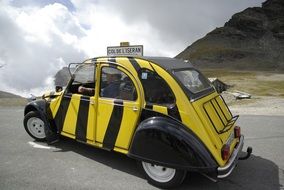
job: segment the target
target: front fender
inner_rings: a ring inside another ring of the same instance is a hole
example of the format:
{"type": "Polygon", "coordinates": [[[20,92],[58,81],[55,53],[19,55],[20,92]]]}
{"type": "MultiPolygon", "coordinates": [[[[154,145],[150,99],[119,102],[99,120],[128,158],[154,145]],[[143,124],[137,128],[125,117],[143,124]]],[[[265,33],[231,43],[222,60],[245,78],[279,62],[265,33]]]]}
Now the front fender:
{"type": "Polygon", "coordinates": [[[58,138],[57,130],[55,127],[51,127],[48,116],[47,110],[48,104],[46,100],[42,99],[39,100],[36,100],[28,103],[25,108],[24,111],[24,115],[31,111],[37,111],[40,115],[41,118],[45,124],[45,129],[46,139],[49,144],[51,142],[58,138]]]}
{"type": "Polygon", "coordinates": [[[35,111],[39,112],[40,116],[41,114],[42,119],[46,118],[46,104],[47,104],[45,100],[43,99],[39,99],[41,100],[35,100],[28,103],[25,107],[24,111],[24,115],[25,115],[29,112],[31,111],[35,111]]]}
{"type": "Polygon", "coordinates": [[[169,118],[159,117],[153,117],[145,120],[139,125],[134,135],[130,149],[128,155],[133,158],[140,160],[165,166],[169,167],[182,169],[186,170],[208,172],[214,172],[218,166],[216,162],[213,158],[210,153],[205,146],[197,136],[189,129],[182,124],[169,118]]]}

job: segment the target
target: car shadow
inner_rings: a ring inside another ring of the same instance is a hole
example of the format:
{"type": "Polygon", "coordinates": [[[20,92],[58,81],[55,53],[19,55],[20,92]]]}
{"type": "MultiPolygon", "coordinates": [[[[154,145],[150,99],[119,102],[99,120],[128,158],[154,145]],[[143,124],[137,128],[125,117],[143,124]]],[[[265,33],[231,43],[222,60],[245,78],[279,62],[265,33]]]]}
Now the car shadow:
{"type": "MultiPolygon", "coordinates": [[[[181,190],[191,189],[192,190],[209,190],[236,189],[247,190],[251,189],[274,190],[280,190],[279,175],[279,169],[277,165],[271,161],[258,156],[252,154],[250,158],[244,161],[239,161],[238,165],[230,176],[217,182],[213,182],[208,179],[202,175],[198,173],[188,173],[188,174],[183,183],[178,189],[181,190]]],[[[144,177],[136,165],[136,161],[122,154],[114,152],[111,152],[89,146],[75,141],[71,139],[63,138],[59,142],[52,145],[56,148],[55,152],[66,152],[71,151],[105,165],[112,168],[135,176],[144,179],[144,177]]]]}
{"type": "Polygon", "coordinates": [[[197,173],[190,175],[188,175],[183,184],[179,189],[181,190],[186,189],[197,190],[209,190],[232,189],[249,190],[253,189],[270,190],[280,190],[279,173],[279,169],[277,165],[271,161],[255,155],[251,155],[249,159],[243,161],[239,161],[237,166],[231,175],[224,179],[221,179],[217,182],[213,182],[207,179],[202,175],[197,173]]]}

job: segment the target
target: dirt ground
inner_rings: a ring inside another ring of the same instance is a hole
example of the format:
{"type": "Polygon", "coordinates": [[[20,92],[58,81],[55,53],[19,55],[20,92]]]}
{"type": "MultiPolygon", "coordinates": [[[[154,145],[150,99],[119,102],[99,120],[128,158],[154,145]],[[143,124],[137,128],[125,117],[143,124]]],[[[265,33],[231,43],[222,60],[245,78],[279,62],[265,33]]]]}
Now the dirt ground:
{"type": "Polygon", "coordinates": [[[227,92],[223,92],[222,95],[224,98],[230,109],[234,114],[251,115],[267,115],[284,116],[284,98],[280,97],[270,96],[252,96],[251,99],[236,100],[234,96],[231,94],[227,92]]]}
{"type": "Polygon", "coordinates": [[[201,71],[208,77],[212,77],[217,78],[223,82],[230,86],[230,87],[227,91],[222,93],[222,95],[227,103],[231,109],[233,113],[238,114],[261,115],[277,115],[284,116],[284,73],[275,72],[267,71],[247,71],[225,70],[208,69],[208,70],[201,71]],[[251,99],[236,100],[236,98],[231,94],[237,91],[249,93],[251,95],[251,99]]]}

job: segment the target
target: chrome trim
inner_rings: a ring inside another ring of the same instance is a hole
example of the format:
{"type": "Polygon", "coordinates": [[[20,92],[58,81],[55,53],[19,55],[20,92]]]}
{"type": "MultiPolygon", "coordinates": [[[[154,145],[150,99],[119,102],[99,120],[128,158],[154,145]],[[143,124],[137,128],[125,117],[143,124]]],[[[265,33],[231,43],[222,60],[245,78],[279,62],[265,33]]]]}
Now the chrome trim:
{"type": "Polygon", "coordinates": [[[231,173],[235,167],[237,163],[238,159],[238,158],[240,155],[239,153],[241,152],[244,144],[244,138],[243,134],[240,138],[239,142],[236,148],[234,148],[234,150],[231,156],[226,165],[222,167],[218,167],[217,169],[218,173],[217,177],[220,178],[224,178],[231,174],[231,173]],[[226,174],[223,174],[224,173],[226,174]]]}

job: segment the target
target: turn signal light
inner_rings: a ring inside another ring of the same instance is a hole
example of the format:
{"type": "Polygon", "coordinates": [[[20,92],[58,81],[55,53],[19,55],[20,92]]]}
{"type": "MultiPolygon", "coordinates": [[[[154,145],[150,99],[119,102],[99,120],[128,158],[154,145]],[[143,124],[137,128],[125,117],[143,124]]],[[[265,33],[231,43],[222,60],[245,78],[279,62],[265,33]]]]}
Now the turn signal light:
{"type": "Polygon", "coordinates": [[[227,160],[229,158],[230,154],[230,146],[226,144],[222,147],[221,154],[223,160],[227,160]]]}
{"type": "Polygon", "coordinates": [[[235,126],[234,130],[235,138],[240,138],[241,134],[241,128],[239,126],[235,126]]]}

